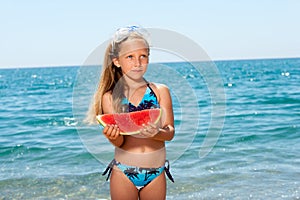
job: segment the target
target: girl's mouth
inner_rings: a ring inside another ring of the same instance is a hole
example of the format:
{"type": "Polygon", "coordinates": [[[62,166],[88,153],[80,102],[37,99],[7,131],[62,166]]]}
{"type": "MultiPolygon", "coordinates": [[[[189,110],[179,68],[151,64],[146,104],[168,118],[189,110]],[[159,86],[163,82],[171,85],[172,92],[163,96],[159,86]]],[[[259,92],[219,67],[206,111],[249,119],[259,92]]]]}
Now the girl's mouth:
{"type": "Polygon", "coordinates": [[[134,69],[136,70],[130,70],[133,72],[137,72],[135,73],[139,72],[142,72],[144,70],[138,69],[134,69]]]}

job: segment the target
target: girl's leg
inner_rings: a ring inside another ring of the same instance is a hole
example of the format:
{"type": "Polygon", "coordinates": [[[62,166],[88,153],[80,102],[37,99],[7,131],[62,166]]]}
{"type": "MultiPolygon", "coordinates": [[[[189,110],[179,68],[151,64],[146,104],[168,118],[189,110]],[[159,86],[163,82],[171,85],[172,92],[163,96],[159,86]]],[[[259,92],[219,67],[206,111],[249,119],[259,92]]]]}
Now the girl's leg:
{"type": "Polygon", "coordinates": [[[111,199],[114,200],[133,200],[138,199],[138,191],[136,187],[134,185],[127,177],[124,173],[116,169],[113,169],[112,172],[110,179],[110,187],[111,199]]]}
{"type": "Polygon", "coordinates": [[[153,180],[153,181],[143,188],[142,189],[139,193],[140,200],[154,200],[152,199],[159,200],[165,200],[166,198],[166,182],[165,173],[163,172],[162,174],[153,180]]]}

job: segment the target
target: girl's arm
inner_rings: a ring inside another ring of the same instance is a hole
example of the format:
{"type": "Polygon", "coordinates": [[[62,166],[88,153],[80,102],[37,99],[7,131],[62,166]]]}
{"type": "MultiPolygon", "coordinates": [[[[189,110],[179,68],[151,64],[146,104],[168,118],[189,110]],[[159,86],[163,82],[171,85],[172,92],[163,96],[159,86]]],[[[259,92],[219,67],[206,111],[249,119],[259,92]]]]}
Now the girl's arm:
{"type": "MultiPolygon", "coordinates": [[[[124,142],[124,136],[121,135],[119,129],[117,125],[108,125],[103,129],[103,133],[108,140],[115,146],[117,147],[121,147],[124,142]]],[[[102,100],[102,109],[104,114],[113,113],[112,95],[111,92],[107,92],[103,95],[102,100]]]]}
{"type": "Polygon", "coordinates": [[[173,139],[175,131],[174,126],[174,117],[172,105],[172,101],[171,97],[170,92],[167,86],[163,85],[157,85],[158,90],[159,92],[159,96],[160,106],[162,110],[161,127],[163,128],[160,128],[158,133],[151,138],[157,140],[162,141],[169,141],[173,139]]]}

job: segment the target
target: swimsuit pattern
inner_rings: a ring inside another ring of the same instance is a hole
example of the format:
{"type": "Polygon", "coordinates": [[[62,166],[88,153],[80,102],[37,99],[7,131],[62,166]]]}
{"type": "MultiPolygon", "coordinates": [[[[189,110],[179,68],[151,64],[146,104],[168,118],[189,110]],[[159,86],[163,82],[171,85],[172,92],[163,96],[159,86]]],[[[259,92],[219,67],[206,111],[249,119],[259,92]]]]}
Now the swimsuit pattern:
{"type": "Polygon", "coordinates": [[[138,187],[144,187],[161,174],[164,170],[164,166],[163,166],[159,168],[144,168],[140,167],[132,166],[125,165],[118,162],[116,162],[116,166],[123,172],[134,185],[138,187]]]}
{"type": "Polygon", "coordinates": [[[174,180],[169,170],[170,166],[169,167],[169,162],[167,159],[164,166],[157,168],[145,168],[125,165],[113,159],[102,174],[103,176],[107,174],[108,173],[107,179],[105,180],[108,180],[111,174],[112,170],[114,166],[118,167],[137,188],[139,191],[157,177],[164,171],[169,179],[173,182],[174,182],[174,180]]]}
{"type": "Polygon", "coordinates": [[[159,108],[159,104],[156,96],[154,92],[149,85],[150,84],[147,84],[147,88],[143,97],[140,103],[136,106],[131,103],[127,98],[123,98],[122,100],[122,104],[128,106],[127,112],[141,111],[142,110],[155,108],[159,108]]]}

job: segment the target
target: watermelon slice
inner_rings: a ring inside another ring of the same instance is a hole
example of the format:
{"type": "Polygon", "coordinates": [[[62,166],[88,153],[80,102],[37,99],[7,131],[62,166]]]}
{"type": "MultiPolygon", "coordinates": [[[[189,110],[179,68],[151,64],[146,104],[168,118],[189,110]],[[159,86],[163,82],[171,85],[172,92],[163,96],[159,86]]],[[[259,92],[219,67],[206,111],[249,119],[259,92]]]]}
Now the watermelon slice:
{"type": "Polygon", "coordinates": [[[159,122],[161,115],[161,109],[145,109],[145,110],[126,113],[121,113],[107,114],[99,115],[96,117],[99,123],[104,127],[109,124],[113,125],[117,124],[119,128],[122,135],[129,135],[138,134],[141,129],[143,128],[143,124],[146,124],[151,123],[156,124],[159,122]]]}

